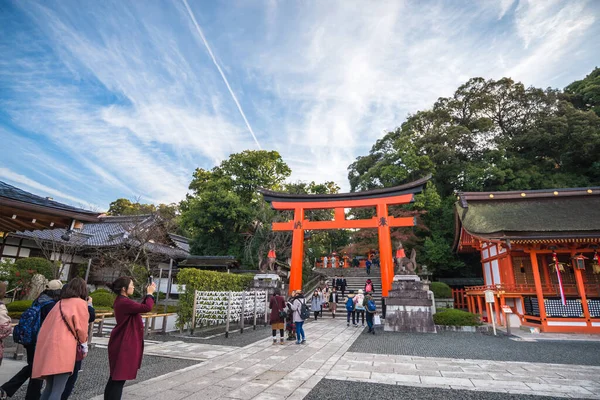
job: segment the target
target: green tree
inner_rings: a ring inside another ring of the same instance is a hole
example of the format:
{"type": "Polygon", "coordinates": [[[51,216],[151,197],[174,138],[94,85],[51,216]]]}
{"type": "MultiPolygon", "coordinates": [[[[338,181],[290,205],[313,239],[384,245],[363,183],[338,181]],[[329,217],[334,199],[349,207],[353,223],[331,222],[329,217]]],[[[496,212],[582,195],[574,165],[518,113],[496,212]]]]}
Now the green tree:
{"type": "Polygon", "coordinates": [[[261,218],[266,214],[262,198],[257,191],[259,187],[273,190],[280,190],[285,179],[292,173],[277,151],[246,151],[234,154],[210,171],[199,168],[194,172],[189,188],[191,192],[184,201],[180,202],[182,227],[192,238],[191,249],[194,254],[209,255],[231,255],[250,263],[253,257],[244,256],[244,243],[263,222],[261,218]]]}
{"type": "MultiPolygon", "coordinates": [[[[364,190],[397,185],[432,173],[438,200],[426,193],[411,206],[405,206],[400,209],[428,211],[419,218],[424,224],[413,229],[413,241],[418,250],[418,260],[435,269],[438,275],[462,273],[468,275],[472,270],[463,267],[463,260],[452,253],[451,245],[454,235],[454,204],[457,192],[535,189],[597,185],[600,181],[600,119],[596,113],[598,82],[600,70],[596,69],[583,80],[569,85],[564,94],[554,89],[527,88],[511,79],[489,80],[475,77],[459,87],[452,97],[438,99],[430,109],[410,115],[400,128],[388,133],[374,144],[368,155],[360,157],[349,167],[349,179],[352,190],[364,190]]],[[[361,210],[364,215],[373,212],[361,210]]]]}
{"type": "Polygon", "coordinates": [[[600,116],[600,68],[596,68],[582,80],[576,81],[566,87],[565,92],[566,98],[577,108],[584,111],[591,110],[597,115],[600,116]]]}

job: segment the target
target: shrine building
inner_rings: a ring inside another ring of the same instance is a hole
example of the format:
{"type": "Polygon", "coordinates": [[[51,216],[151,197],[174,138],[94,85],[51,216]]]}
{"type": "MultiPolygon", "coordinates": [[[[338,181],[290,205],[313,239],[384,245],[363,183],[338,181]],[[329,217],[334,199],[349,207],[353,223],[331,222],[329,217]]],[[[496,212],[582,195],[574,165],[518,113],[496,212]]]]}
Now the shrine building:
{"type": "Polygon", "coordinates": [[[504,325],[508,316],[511,326],[537,327],[542,332],[589,333],[600,333],[600,268],[598,261],[600,246],[600,187],[556,189],[498,192],[474,192],[460,193],[455,205],[456,229],[454,248],[461,253],[480,252],[485,285],[465,287],[469,312],[480,314],[488,322],[493,314],[496,324],[504,325]],[[492,290],[494,302],[485,303],[485,290],[492,290]]]}

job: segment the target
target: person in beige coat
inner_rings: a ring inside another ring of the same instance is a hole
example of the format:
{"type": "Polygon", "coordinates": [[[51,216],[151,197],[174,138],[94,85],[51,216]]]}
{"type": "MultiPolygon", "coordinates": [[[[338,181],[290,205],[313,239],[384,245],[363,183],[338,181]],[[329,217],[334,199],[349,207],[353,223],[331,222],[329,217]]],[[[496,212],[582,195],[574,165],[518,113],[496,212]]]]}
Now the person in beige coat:
{"type": "Polygon", "coordinates": [[[72,372],[76,360],[77,346],[82,345],[84,356],[87,354],[88,322],[89,317],[87,303],[88,292],[86,282],[80,278],[74,278],[63,288],[60,301],[55,305],[46,318],[39,331],[33,364],[32,379],[45,379],[47,385],[42,393],[41,400],[60,400],[67,381],[72,372]]]}

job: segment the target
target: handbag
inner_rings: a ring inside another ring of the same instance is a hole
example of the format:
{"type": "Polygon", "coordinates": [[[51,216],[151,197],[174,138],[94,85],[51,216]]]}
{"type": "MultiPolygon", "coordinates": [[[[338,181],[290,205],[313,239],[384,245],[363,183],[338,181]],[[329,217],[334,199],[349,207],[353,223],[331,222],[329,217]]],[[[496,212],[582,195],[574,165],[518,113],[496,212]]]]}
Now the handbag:
{"type": "Polygon", "coordinates": [[[79,340],[78,336],[76,334],[73,329],[68,323],[62,311],[62,305],[60,300],[59,303],[59,308],[63,321],[75,338],[77,342],[76,353],[76,361],[81,361],[83,360],[85,355],[83,347],[79,340]]]}
{"type": "Polygon", "coordinates": [[[374,318],[374,325],[381,325],[381,320],[379,315],[375,315],[374,318]]]}
{"type": "Polygon", "coordinates": [[[279,301],[276,301],[276,303],[278,310],[278,315],[280,320],[284,320],[287,316],[287,311],[284,309],[286,308],[282,309],[280,307],[279,301]]]}

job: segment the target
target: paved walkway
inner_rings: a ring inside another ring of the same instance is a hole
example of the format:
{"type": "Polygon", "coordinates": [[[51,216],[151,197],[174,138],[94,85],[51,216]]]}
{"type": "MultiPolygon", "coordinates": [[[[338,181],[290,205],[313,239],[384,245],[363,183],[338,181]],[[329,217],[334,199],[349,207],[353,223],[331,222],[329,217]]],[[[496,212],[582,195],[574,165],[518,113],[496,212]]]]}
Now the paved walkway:
{"type": "MultiPolygon", "coordinates": [[[[406,385],[418,388],[432,388],[540,395],[575,398],[600,398],[600,366],[592,366],[462,359],[357,353],[347,351],[361,334],[366,335],[361,328],[346,327],[345,319],[327,319],[306,324],[307,343],[301,346],[287,341],[284,346],[272,344],[270,337],[244,347],[234,347],[174,342],[150,345],[148,349],[155,355],[207,360],[203,363],[125,387],[124,399],[138,400],[145,399],[191,400],[230,399],[303,399],[322,379],[390,385],[406,385]]],[[[360,340],[368,340],[369,336],[360,340]]]]}
{"type": "MultiPolygon", "coordinates": [[[[270,337],[245,347],[237,348],[223,355],[210,359],[206,362],[126,387],[124,391],[124,399],[139,400],[143,399],[162,400],[197,399],[201,400],[222,399],[302,399],[332,368],[345,353],[363,329],[346,326],[345,319],[321,319],[320,321],[307,323],[305,327],[307,344],[301,345],[286,341],[284,345],[273,345],[270,337]]],[[[101,400],[102,396],[97,396],[94,400],[101,400]]]]}

